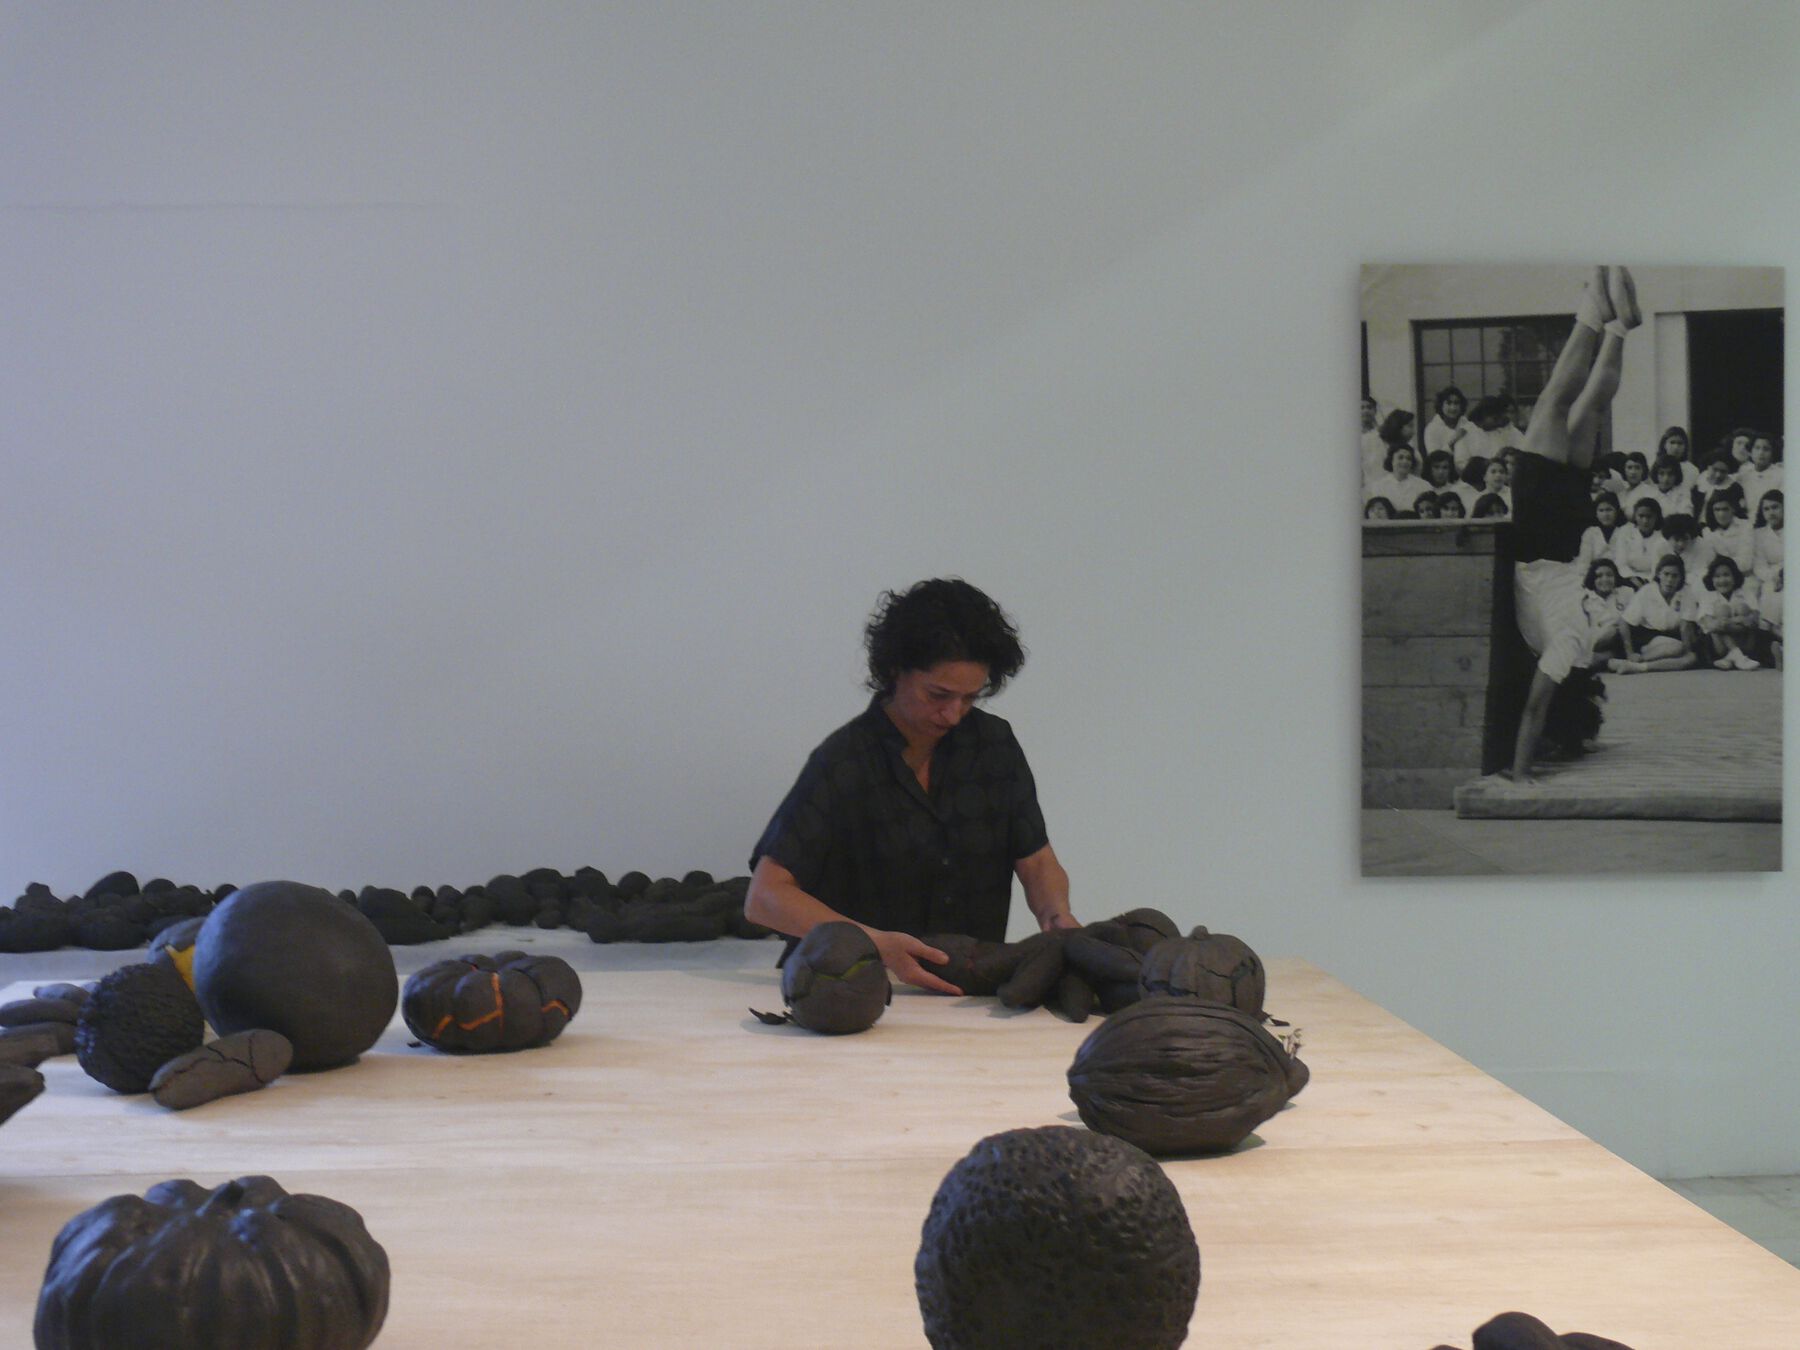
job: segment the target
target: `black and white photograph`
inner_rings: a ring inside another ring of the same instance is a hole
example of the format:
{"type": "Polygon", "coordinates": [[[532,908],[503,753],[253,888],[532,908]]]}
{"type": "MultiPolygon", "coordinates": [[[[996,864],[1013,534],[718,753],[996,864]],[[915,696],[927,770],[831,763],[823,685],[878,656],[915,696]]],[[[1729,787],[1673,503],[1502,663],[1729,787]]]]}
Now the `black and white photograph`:
{"type": "Polygon", "coordinates": [[[1595,266],[1366,265],[1362,274],[1360,473],[1362,564],[1362,863],[1365,876],[1780,870],[1784,567],[1783,426],[1783,272],[1775,268],[1595,266]]]}

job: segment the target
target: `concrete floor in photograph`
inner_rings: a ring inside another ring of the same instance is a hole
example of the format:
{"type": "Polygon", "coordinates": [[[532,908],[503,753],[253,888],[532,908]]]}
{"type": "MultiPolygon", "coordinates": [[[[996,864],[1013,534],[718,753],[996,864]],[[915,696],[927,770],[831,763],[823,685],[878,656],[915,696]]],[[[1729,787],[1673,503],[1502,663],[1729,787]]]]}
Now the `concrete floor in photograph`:
{"type": "Polygon", "coordinates": [[[1458,790],[1459,811],[1365,809],[1361,814],[1361,857],[1364,876],[1558,875],[1616,873],[1776,871],[1781,869],[1781,671],[1723,672],[1706,670],[1606,677],[1605,721],[1594,752],[1570,763],[1543,765],[1539,786],[1521,791],[1495,775],[1458,790]]]}

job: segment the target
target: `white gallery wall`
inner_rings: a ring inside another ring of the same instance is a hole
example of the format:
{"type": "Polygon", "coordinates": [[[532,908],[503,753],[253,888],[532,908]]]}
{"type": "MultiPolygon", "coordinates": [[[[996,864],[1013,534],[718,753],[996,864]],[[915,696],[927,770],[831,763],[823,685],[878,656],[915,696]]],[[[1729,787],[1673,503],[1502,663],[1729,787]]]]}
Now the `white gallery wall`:
{"type": "Polygon", "coordinates": [[[39,879],[66,893],[117,867],[206,885],[284,875],[325,885],[470,883],[536,865],[735,872],[812,743],[861,708],[859,628],[879,590],[938,573],[969,576],[1013,610],[1033,656],[994,708],[1019,728],[1084,918],[1145,904],[1320,964],[1645,1168],[1672,1175],[1800,1170],[1800,921],[1783,875],[1363,883],[1358,877],[1356,338],[1360,263],[1462,261],[1800,266],[1800,8],[1783,4],[821,3],[0,6],[0,901],[39,879]]]}

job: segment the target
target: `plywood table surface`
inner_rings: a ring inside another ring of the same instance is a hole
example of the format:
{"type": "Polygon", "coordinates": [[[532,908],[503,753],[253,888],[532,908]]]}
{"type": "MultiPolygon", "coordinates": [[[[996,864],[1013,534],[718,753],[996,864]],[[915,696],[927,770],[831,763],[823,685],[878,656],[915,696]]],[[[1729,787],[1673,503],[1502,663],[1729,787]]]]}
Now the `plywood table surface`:
{"type": "MultiPolygon", "coordinates": [[[[67,1218],[108,1196],[183,1175],[208,1185],[254,1172],[355,1206],[393,1262],[392,1306],[379,1348],[923,1346],[911,1269],[922,1222],[943,1173],[982,1136],[1015,1127],[1076,1122],[1063,1074],[1089,1027],[979,1001],[903,993],[871,1032],[839,1039],[755,1023],[746,1008],[780,1008],[767,944],[719,942],[659,965],[654,949],[596,948],[579,1017],[552,1047],[503,1057],[447,1057],[414,1046],[399,1019],[359,1063],[178,1114],[104,1090],[67,1057],[44,1064],[48,1091],[0,1130],[0,1346],[29,1346],[31,1312],[52,1238],[67,1218]]],[[[1304,1028],[1310,1087],[1231,1156],[1166,1161],[1201,1245],[1203,1280],[1188,1344],[1251,1350],[1429,1350],[1509,1307],[1649,1350],[1709,1345],[1790,1350],[1800,1342],[1800,1273],[1309,964],[1284,959],[1271,964],[1269,1009],[1304,1028]]]]}

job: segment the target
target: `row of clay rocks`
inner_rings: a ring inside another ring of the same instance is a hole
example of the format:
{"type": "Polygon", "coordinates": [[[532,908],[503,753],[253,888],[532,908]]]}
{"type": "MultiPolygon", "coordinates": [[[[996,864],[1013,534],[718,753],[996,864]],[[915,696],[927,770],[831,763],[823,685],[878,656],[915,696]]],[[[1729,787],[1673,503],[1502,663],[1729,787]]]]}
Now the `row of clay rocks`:
{"type": "Polygon", "coordinates": [[[1083,1022],[1096,1010],[1109,1014],[1131,1006],[1148,994],[1183,994],[1224,1003],[1253,1016],[1261,1016],[1267,976],[1260,957],[1242,940],[1197,927],[1184,937],[1171,917],[1153,908],[1139,908],[1081,928],[1049,930],[1014,943],[993,943],[958,934],[928,935],[924,940],[950,957],[948,964],[928,968],[967,995],[996,996],[1004,1006],[1015,1008],[1047,1007],[1068,1021],[1083,1022]]]}
{"type": "Polygon", "coordinates": [[[157,960],[120,967],[94,985],[55,983],[34,987],[33,997],[0,1005],[0,1074],[24,1068],[33,1072],[46,1059],[73,1053],[85,1072],[108,1088],[121,1093],[149,1093],[161,1106],[183,1109],[266,1085],[289,1068],[292,1045],[278,1033],[262,1029],[245,1030],[205,1043],[206,1024],[195,996],[172,961],[157,960]]]}
{"type": "Polygon", "coordinates": [[[168,925],[204,915],[237,888],[229,884],[210,890],[157,878],[141,884],[130,872],[118,871],[101,878],[79,897],[59,898],[44,883],[32,882],[10,908],[0,908],[0,952],[19,953],[47,951],[71,945],[98,950],[118,951],[142,946],[168,925]]]}
{"type": "Polygon", "coordinates": [[[544,929],[574,928],[597,942],[705,941],[726,937],[761,939],[771,931],[746,921],[742,911],[748,876],[718,880],[704,870],[655,879],[640,871],[625,872],[614,882],[597,868],[583,867],[568,875],[544,866],[521,874],[502,874],[463,891],[451,886],[415,888],[410,895],[393,888],[366,887],[360,892],[340,891],[340,897],[355,905],[391,945],[412,945],[469,933],[493,923],[544,929]]]}

